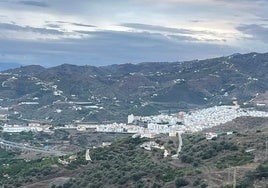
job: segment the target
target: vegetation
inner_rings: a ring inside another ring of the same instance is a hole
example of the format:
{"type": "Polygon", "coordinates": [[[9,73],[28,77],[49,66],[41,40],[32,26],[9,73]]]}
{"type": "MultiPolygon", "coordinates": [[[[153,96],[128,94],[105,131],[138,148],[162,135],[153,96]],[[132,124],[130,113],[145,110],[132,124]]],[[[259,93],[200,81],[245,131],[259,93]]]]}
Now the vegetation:
{"type": "MultiPolygon", "coordinates": [[[[268,160],[267,160],[262,163],[253,171],[251,171],[247,172],[245,176],[239,181],[238,188],[248,188],[253,187],[254,182],[257,180],[262,180],[267,183],[268,179],[268,160]]],[[[267,187],[267,184],[266,185],[267,187]]]]}
{"type": "Polygon", "coordinates": [[[212,166],[216,165],[215,166],[220,169],[226,168],[229,166],[237,166],[249,163],[254,159],[254,155],[251,153],[246,153],[243,148],[231,140],[227,140],[225,136],[221,137],[217,139],[210,140],[206,140],[203,134],[198,133],[191,135],[185,135],[183,139],[184,143],[181,154],[180,158],[183,163],[189,163],[196,167],[203,164],[211,163],[212,166]]]}
{"type": "Polygon", "coordinates": [[[52,165],[57,163],[57,159],[55,158],[43,158],[36,160],[31,161],[27,161],[20,159],[11,158],[7,158],[4,163],[0,166],[0,177],[4,177],[0,179],[0,185],[13,185],[18,186],[22,184],[28,183],[41,178],[48,175],[56,173],[59,169],[56,167],[52,167],[52,165]]]}
{"type": "MultiPolygon", "coordinates": [[[[163,157],[164,150],[154,148],[148,151],[140,147],[141,144],[148,141],[154,141],[160,145],[165,147],[170,154],[175,154],[178,147],[178,138],[165,135],[160,135],[153,139],[127,137],[116,141],[111,146],[90,149],[91,162],[85,160],[85,150],[68,156],[60,157],[60,159],[68,164],[59,163],[58,157],[39,158],[38,160],[23,160],[17,157],[24,154],[22,153],[0,149],[0,178],[0,186],[13,187],[31,184],[41,181],[48,182],[53,182],[52,187],[201,187],[203,188],[213,186],[233,187],[229,179],[227,183],[227,178],[229,170],[228,167],[237,167],[237,187],[243,188],[256,186],[264,187],[267,180],[268,162],[261,158],[265,151],[265,143],[264,141],[267,136],[267,127],[258,126],[258,132],[254,129],[230,135],[223,134],[216,139],[212,140],[206,140],[203,133],[183,134],[183,143],[182,150],[179,155],[179,159],[172,159],[170,155],[166,158],[163,157]],[[60,183],[54,182],[54,177],[67,177],[67,179],[60,183]],[[256,150],[249,152],[248,148],[253,148],[256,150]],[[250,172],[245,173],[246,169],[250,172]]],[[[103,134],[90,133],[74,135],[72,131],[65,131],[57,130],[53,136],[46,133],[35,134],[31,133],[13,134],[15,141],[18,137],[22,137],[32,143],[31,137],[40,139],[41,141],[53,139],[55,135],[60,140],[72,140],[73,144],[88,148],[87,142],[102,143],[96,141],[100,136],[104,141],[108,141],[109,135],[102,133],[103,134]]]]}
{"type": "Polygon", "coordinates": [[[189,184],[189,182],[183,178],[178,178],[178,180],[177,178],[175,182],[176,186],[177,187],[179,187],[177,188],[185,186],[189,184]]]}
{"type": "Polygon", "coordinates": [[[15,151],[7,150],[0,148],[0,160],[2,163],[0,164],[4,163],[2,161],[6,159],[10,159],[13,158],[21,152],[15,151]]]}
{"type": "Polygon", "coordinates": [[[142,106],[138,108],[133,108],[130,112],[130,114],[138,115],[139,117],[139,115],[142,116],[146,116],[155,115],[159,114],[159,113],[158,109],[154,106],[148,105],[144,106],[142,106]]]}
{"type": "Polygon", "coordinates": [[[3,139],[15,142],[25,142],[23,141],[28,142],[34,140],[34,134],[30,131],[28,132],[12,133],[8,133],[4,132],[3,135],[2,133],[3,139]]]}
{"type": "MultiPolygon", "coordinates": [[[[90,152],[91,157],[93,162],[87,165],[89,170],[84,171],[78,176],[70,181],[72,187],[89,187],[93,186],[100,187],[106,187],[109,185],[121,186],[125,187],[129,186],[133,187],[158,186],[162,186],[169,182],[173,182],[174,184],[176,178],[184,176],[186,172],[186,169],[173,168],[163,162],[155,160],[151,153],[139,147],[139,145],[148,140],[143,138],[126,138],[112,144],[110,147],[100,148],[95,149],[90,152]]],[[[155,150],[156,153],[161,152],[160,150],[155,150]]]]}
{"type": "Polygon", "coordinates": [[[238,153],[232,153],[222,157],[221,157],[218,162],[217,160],[216,167],[220,169],[227,168],[229,164],[229,166],[240,166],[248,163],[253,161],[254,157],[255,156],[251,153],[240,152],[238,153]]]}

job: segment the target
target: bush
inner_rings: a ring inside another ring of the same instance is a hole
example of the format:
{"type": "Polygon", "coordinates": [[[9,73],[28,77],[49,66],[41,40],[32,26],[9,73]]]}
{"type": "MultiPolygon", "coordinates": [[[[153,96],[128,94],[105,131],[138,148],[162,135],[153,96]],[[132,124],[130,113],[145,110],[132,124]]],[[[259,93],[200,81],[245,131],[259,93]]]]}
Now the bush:
{"type": "Polygon", "coordinates": [[[186,179],[182,178],[177,178],[175,182],[175,184],[177,188],[185,186],[189,184],[189,183],[186,179]]]}
{"type": "Polygon", "coordinates": [[[193,184],[193,186],[197,186],[200,185],[201,181],[201,179],[199,178],[195,180],[193,184]]]}
{"type": "Polygon", "coordinates": [[[209,186],[205,183],[202,183],[200,187],[203,188],[205,188],[209,186]]]}
{"type": "Polygon", "coordinates": [[[258,179],[263,179],[263,178],[267,179],[268,175],[267,173],[268,171],[268,160],[265,161],[257,167],[255,171],[251,171],[246,173],[245,177],[240,181],[237,187],[242,188],[252,187],[255,180],[258,179]]]}
{"type": "Polygon", "coordinates": [[[185,163],[191,163],[195,160],[194,159],[192,156],[186,155],[181,155],[181,161],[185,163]]]}
{"type": "Polygon", "coordinates": [[[198,167],[199,166],[199,162],[198,161],[194,161],[193,164],[194,167],[198,167]]]}
{"type": "Polygon", "coordinates": [[[152,186],[152,188],[161,188],[161,185],[157,184],[159,183],[154,183],[152,186]]]}
{"type": "Polygon", "coordinates": [[[258,179],[267,178],[268,176],[268,164],[267,160],[265,165],[265,163],[258,166],[256,170],[256,176],[258,179]]]}

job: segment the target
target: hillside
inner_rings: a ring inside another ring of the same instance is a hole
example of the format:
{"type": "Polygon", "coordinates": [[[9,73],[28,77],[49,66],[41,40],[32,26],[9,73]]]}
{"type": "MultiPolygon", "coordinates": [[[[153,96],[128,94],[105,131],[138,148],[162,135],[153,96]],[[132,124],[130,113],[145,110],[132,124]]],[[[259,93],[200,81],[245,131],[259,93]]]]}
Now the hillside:
{"type": "MultiPolygon", "coordinates": [[[[5,177],[0,182],[10,187],[19,186],[27,188],[34,187],[54,187],[58,186],[69,187],[175,187],[223,187],[227,188],[233,186],[233,176],[236,170],[236,180],[237,187],[244,188],[256,186],[263,187],[267,186],[267,159],[265,159],[265,145],[268,133],[268,119],[259,118],[254,120],[258,125],[258,128],[250,127],[245,131],[243,130],[244,122],[253,120],[252,118],[245,118],[243,122],[237,119],[231,122],[235,128],[235,134],[229,135],[222,135],[216,139],[206,140],[204,133],[182,134],[183,146],[178,159],[171,157],[176,152],[178,145],[178,138],[161,135],[154,139],[136,138],[124,138],[114,142],[111,146],[101,147],[90,149],[90,154],[92,161],[85,161],[85,151],[77,153],[77,159],[73,160],[73,156],[60,157],[61,160],[70,161],[70,164],[61,165],[57,157],[50,158],[44,157],[41,159],[28,161],[12,159],[15,153],[4,154],[11,156],[2,163],[10,163],[9,167],[1,166],[0,173],[5,177]],[[164,150],[155,148],[151,148],[151,150],[146,150],[140,146],[149,141],[154,142],[164,147],[171,154],[164,158],[164,150]]],[[[227,125],[222,125],[222,130],[230,130],[227,125]]]]}
{"type": "MultiPolygon", "coordinates": [[[[251,53],[243,55],[239,54],[211,59],[169,63],[152,63],[130,64],[114,65],[102,67],[67,65],[69,64],[64,64],[56,67],[48,68],[44,68],[40,66],[28,66],[6,71],[0,74],[0,105],[10,107],[10,118],[15,121],[19,117],[22,119],[28,119],[52,121],[54,123],[65,123],[75,121],[126,121],[126,117],[129,113],[148,115],[155,114],[165,111],[178,111],[222,104],[230,104],[233,100],[237,100],[240,105],[254,106],[258,103],[263,103],[267,102],[265,93],[268,88],[268,63],[268,53],[264,54],[251,53]]],[[[267,105],[261,108],[267,109],[267,105]]]]}

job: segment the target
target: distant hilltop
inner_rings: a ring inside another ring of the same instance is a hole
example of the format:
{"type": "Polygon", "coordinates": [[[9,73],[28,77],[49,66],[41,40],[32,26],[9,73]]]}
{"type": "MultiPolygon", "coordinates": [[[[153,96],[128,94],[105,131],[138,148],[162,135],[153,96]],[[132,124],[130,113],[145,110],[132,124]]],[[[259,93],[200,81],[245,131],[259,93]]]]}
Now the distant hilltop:
{"type": "Polygon", "coordinates": [[[4,71],[10,69],[18,68],[22,66],[21,64],[15,63],[1,63],[0,61],[0,71],[4,71]]]}

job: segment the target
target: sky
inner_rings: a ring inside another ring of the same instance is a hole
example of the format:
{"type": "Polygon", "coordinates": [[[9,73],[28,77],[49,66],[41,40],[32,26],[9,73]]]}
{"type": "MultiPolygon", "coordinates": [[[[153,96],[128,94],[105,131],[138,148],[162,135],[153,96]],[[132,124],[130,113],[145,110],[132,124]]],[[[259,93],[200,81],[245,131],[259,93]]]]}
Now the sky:
{"type": "Polygon", "coordinates": [[[66,63],[69,64],[102,66],[113,64],[149,62],[169,62],[211,58],[221,56],[225,56],[237,53],[259,52],[261,53],[268,52],[268,0],[77,0],[73,1],[63,0],[0,0],[0,63],[19,63],[24,65],[37,64],[48,67],[66,63]]]}

